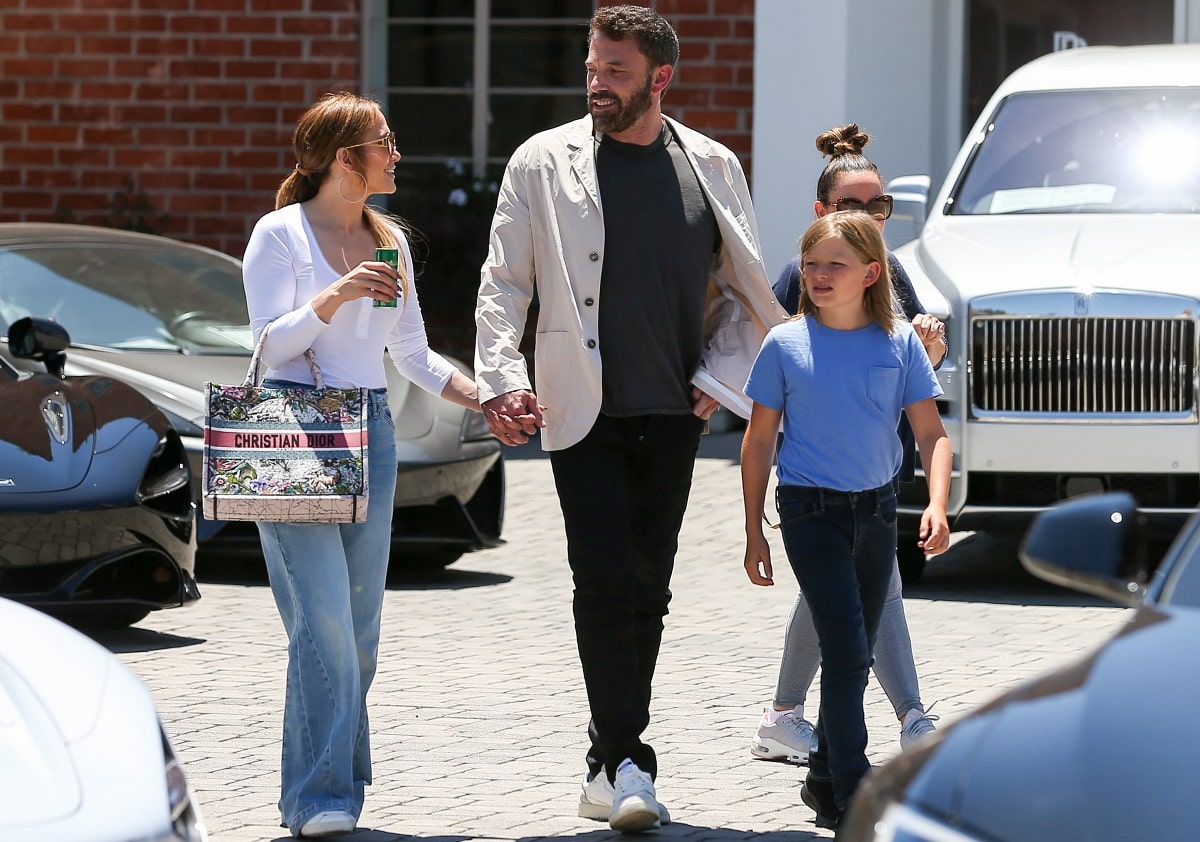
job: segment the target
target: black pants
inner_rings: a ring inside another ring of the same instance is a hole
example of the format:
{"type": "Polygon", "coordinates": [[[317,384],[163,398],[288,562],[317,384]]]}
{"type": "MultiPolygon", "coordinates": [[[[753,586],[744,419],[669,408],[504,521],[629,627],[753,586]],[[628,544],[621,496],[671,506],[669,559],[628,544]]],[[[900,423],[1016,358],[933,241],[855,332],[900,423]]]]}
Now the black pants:
{"type": "Polygon", "coordinates": [[[669,586],[703,421],[691,414],[615,418],[600,415],[589,434],[573,447],[549,453],[563,515],[574,588],[573,608],[578,648],[590,707],[588,767],[593,776],[603,768],[611,779],[626,756],[654,777],[658,773],[654,750],[640,739],[648,723],[652,680],[671,594],[669,586]]]}

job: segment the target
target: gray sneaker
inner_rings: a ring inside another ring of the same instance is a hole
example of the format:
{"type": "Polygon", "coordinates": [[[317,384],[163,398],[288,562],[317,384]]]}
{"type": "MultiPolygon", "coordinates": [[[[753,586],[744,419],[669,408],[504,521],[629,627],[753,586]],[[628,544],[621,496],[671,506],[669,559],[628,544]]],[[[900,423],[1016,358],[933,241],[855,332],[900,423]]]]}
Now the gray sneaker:
{"type": "Polygon", "coordinates": [[[902,719],[900,741],[902,751],[911,748],[915,742],[924,736],[935,731],[934,721],[940,718],[936,715],[931,715],[917,708],[911,708],[902,719]]]}
{"type": "MultiPolygon", "coordinates": [[[[606,774],[602,771],[593,778],[585,778],[582,784],[578,813],[580,817],[598,821],[609,821],[615,793],[614,785],[609,782],[606,774]]],[[[658,802],[659,825],[667,825],[671,823],[671,817],[668,810],[662,803],[658,802]]]]}
{"type": "Polygon", "coordinates": [[[783,712],[773,723],[769,721],[770,706],[764,712],[751,745],[752,756],[759,759],[785,761],[800,765],[807,765],[809,752],[816,749],[816,737],[813,726],[796,711],[783,712]]]}

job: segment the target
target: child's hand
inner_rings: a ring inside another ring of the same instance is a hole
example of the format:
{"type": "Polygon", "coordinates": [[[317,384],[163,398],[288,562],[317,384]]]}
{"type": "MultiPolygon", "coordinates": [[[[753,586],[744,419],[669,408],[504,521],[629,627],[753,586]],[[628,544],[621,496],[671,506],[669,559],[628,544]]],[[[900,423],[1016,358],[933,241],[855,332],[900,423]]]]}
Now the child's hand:
{"type": "Polygon", "coordinates": [[[950,533],[945,511],[939,507],[930,506],[923,512],[919,534],[918,546],[922,548],[927,555],[937,555],[945,552],[950,546],[950,533]]]}
{"type": "Polygon", "coordinates": [[[773,572],[770,557],[770,548],[764,536],[748,536],[744,562],[744,566],[751,583],[762,586],[773,586],[773,572]]]}

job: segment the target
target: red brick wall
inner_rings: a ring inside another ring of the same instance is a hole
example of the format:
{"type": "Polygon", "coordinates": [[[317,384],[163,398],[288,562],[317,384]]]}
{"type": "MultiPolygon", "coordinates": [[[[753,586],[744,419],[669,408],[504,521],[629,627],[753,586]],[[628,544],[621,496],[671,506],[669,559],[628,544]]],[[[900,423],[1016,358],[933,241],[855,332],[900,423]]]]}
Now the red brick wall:
{"type": "MultiPolygon", "coordinates": [[[[750,177],[753,104],[754,0],[653,0],[636,4],[654,8],[675,27],[681,41],[681,56],[675,79],[665,95],[663,105],[668,114],[722,142],[738,155],[750,177]]],[[[600,0],[599,5],[610,6],[631,0],[600,0]]]]}
{"type": "Polygon", "coordinates": [[[156,211],[168,214],[167,235],[240,255],[254,219],[273,206],[273,192],[294,162],[290,149],[290,132],[303,108],[332,87],[357,88],[359,17],[356,0],[0,0],[0,221],[60,220],[68,212],[76,222],[104,224],[109,203],[131,177],[156,211]]]}
{"type": "MultiPolygon", "coordinates": [[[[45,221],[68,218],[87,224],[108,224],[110,204],[131,178],[156,212],[167,214],[166,234],[240,256],[254,220],[273,206],[273,192],[294,162],[290,146],[291,129],[302,110],[326,90],[358,88],[359,0],[26,0],[0,0],[0,221],[45,221]]],[[[682,41],[681,66],[665,102],[667,112],[732,147],[750,170],[754,0],[659,0],[648,3],[675,24],[682,41]]]]}

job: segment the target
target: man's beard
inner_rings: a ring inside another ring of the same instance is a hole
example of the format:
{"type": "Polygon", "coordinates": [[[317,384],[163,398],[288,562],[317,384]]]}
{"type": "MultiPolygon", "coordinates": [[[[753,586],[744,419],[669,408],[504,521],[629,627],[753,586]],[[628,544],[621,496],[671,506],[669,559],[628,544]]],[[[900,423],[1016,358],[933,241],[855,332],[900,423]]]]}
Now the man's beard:
{"type": "Polygon", "coordinates": [[[589,111],[592,115],[594,129],[600,133],[613,134],[624,132],[631,128],[651,107],[651,94],[652,76],[648,75],[643,87],[637,90],[625,101],[612,92],[606,92],[602,94],[588,94],[589,111]],[[610,98],[616,101],[616,108],[599,116],[593,111],[591,105],[593,98],[610,98]]]}

